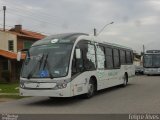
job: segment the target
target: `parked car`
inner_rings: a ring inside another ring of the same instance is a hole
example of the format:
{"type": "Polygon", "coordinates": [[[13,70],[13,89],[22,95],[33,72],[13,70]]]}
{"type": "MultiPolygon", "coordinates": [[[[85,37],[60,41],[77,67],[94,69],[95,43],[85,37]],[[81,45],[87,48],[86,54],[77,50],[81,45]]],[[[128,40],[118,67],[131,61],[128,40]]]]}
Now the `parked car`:
{"type": "Polygon", "coordinates": [[[143,74],[144,73],[144,69],[143,66],[135,66],[135,74],[143,74]]]}

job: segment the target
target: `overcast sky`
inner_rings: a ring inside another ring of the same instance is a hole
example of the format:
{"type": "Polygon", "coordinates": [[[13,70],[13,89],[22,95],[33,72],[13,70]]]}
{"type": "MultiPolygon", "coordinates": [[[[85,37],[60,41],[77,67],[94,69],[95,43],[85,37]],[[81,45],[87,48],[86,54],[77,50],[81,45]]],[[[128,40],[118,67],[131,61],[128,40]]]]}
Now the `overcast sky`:
{"type": "Polygon", "coordinates": [[[105,25],[113,21],[114,21],[114,24],[108,25],[104,30],[98,37],[101,40],[105,40],[105,41],[119,44],[131,47],[138,52],[142,51],[142,45],[144,44],[147,49],[160,49],[160,0],[0,0],[1,9],[0,12],[0,27],[2,27],[3,21],[3,15],[2,6],[5,5],[7,6],[6,15],[6,27],[9,28],[13,27],[16,24],[22,24],[23,28],[34,31],[45,33],[49,35],[58,33],[79,32],[93,34],[93,27],[97,28],[97,31],[101,30],[105,25]]]}

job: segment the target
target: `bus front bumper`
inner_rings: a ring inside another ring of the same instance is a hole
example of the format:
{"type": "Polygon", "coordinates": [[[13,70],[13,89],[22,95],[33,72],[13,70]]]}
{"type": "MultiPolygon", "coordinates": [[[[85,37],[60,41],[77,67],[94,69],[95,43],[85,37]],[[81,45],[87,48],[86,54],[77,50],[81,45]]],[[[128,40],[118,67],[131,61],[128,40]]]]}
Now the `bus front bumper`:
{"type": "Polygon", "coordinates": [[[26,89],[20,88],[20,96],[40,96],[55,97],[72,97],[73,96],[70,91],[70,87],[66,87],[66,88],[54,90],[55,89],[26,89]]]}
{"type": "Polygon", "coordinates": [[[153,68],[149,68],[144,70],[144,74],[149,75],[155,75],[158,74],[156,75],[160,74],[160,68],[156,69],[158,68],[155,69],[153,68]]]}

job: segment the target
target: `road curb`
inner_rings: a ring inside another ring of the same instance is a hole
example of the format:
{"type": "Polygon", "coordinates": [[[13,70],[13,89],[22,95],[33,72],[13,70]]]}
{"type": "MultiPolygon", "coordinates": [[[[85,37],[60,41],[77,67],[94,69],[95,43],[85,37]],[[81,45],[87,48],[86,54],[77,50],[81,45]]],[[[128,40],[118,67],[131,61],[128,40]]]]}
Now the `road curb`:
{"type": "Polygon", "coordinates": [[[19,93],[0,93],[0,97],[2,95],[19,95],[19,93]]]}

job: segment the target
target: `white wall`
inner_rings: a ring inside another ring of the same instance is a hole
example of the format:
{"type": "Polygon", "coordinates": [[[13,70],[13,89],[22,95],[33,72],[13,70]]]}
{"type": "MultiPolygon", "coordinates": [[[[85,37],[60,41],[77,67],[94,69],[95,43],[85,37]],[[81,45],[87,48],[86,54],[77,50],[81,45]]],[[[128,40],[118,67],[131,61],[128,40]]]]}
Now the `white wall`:
{"type": "Polygon", "coordinates": [[[0,31],[0,49],[7,50],[8,50],[8,40],[13,40],[14,42],[14,51],[12,52],[17,52],[17,35],[13,34],[8,32],[0,31]]]}

